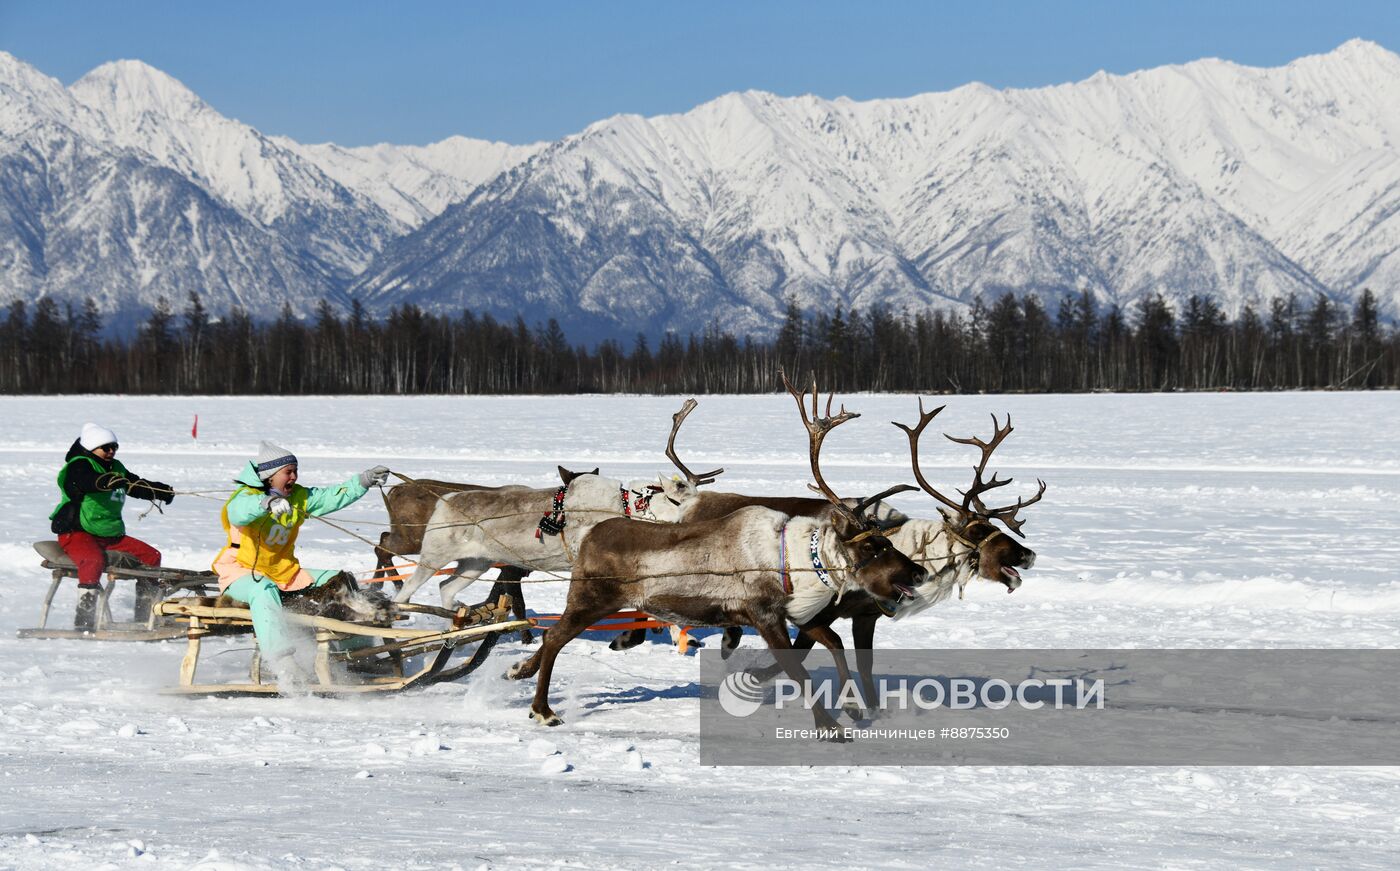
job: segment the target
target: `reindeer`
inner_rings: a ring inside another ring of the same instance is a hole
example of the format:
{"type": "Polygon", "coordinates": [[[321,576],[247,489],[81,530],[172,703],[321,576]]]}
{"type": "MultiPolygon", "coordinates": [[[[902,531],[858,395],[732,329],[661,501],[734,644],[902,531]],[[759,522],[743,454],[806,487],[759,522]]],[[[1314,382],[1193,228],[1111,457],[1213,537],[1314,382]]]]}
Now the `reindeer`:
{"type": "Polygon", "coordinates": [[[395,597],[396,602],[408,602],[416,590],[441,567],[456,560],[456,572],[439,587],[444,607],[451,607],[456,595],[497,562],[545,571],[570,570],[581,541],[593,526],[612,517],[670,523],[679,519],[681,507],[670,500],[655,500],[656,485],[649,481],[634,481],[624,485],[621,481],[591,473],[578,475],[557,489],[480,490],[446,494],[438,501],[425,528],[417,570],[395,597]]]}
{"type": "MultiPolygon", "coordinates": [[[[785,621],[806,622],[834,597],[850,588],[862,588],[879,600],[892,602],[915,595],[928,573],[892,547],[877,527],[846,506],[825,482],[819,466],[820,447],[829,431],[857,416],[843,408],[833,417],[829,398],[825,416],[819,416],[817,386],[813,380],[811,417],[807,414],[804,399],[783,376],[809,434],[810,462],[817,490],[834,506],[827,520],[794,516],[759,506],[744,507],[719,519],[672,525],[644,525],[612,520],[597,524],[580,546],[564,613],[533,656],[513,666],[507,676],[516,680],[539,674],[530,717],[547,726],[563,723],[548,705],[549,684],[556,655],[572,639],[599,618],[623,608],[637,608],[665,621],[689,625],[752,625],[773,650],[791,650],[785,621]]],[[[827,711],[813,707],[817,727],[834,730],[836,724],[827,711]]],[[[802,666],[784,659],[790,677],[805,684],[809,676],[802,666]]]]}
{"type": "Polygon", "coordinates": [[[945,435],[952,442],[976,447],[982,452],[970,487],[962,493],[961,503],[946,496],[928,482],[920,466],[918,448],[923,432],[946,405],[925,413],[921,398],[919,423],[913,427],[894,422],[908,436],[914,476],[922,489],[941,504],[938,520],[911,519],[887,533],[891,544],[930,572],[934,580],[918,588],[916,596],[903,602],[897,612],[861,591],[856,591],[829,605],[801,627],[793,648],[805,651],[818,641],[831,650],[842,683],[851,681],[840,638],[830,627],[836,619],[849,618],[864,700],[876,698],[873,677],[873,640],[876,623],[882,616],[906,616],[948,599],[956,589],[959,593],[974,578],[1002,583],[1010,594],[1022,585],[1020,570],[1033,568],[1037,554],[993,524],[998,521],[1017,536],[1023,537],[1020,510],[1041,500],[1047,487],[1042,480],[1035,495],[1005,507],[988,508],[981,498],[988,491],[1011,484],[1013,479],[983,478],[992,453],[1013,430],[1009,413],[1004,428],[992,414],[993,436],[989,441],[945,435]]]}
{"type": "MultiPolygon", "coordinates": [[[[833,509],[832,503],[824,497],[790,496],[762,496],[698,489],[714,482],[725,470],[721,468],[696,474],[682,462],[675,450],[676,437],[683,423],[698,404],[692,397],[673,416],[673,423],[665,454],[685,478],[660,478],[661,495],[681,507],[682,522],[691,522],[721,518],[741,508],[756,506],[772,509],[793,517],[823,518],[833,509]]],[[[884,498],[899,488],[893,488],[870,500],[843,499],[843,503],[865,519],[873,519],[877,524],[893,526],[907,518],[884,502],[884,498]]],[[[623,631],[613,638],[609,645],[612,650],[629,649],[645,641],[645,628],[623,631]]],[[[743,633],[742,626],[725,628],[722,649],[724,657],[737,647],[743,633]]]]}
{"type": "MultiPolygon", "coordinates": [[[[425,527],[440,497],[449,493],[472,491],[497,491],[530,489],[524,485],[506,485],[499,487],[425,479],[409,479],[401,475],[405,483],[386,489],[383,495],[390,522],[390,529],[382,534],[375,550],[377,563],[375,577],[386,577],[393,573],[393,557],[416,554],[421,550],[425,527]]],[[[514,616],[521,621],[528,618],[520,582],[530,571],[517,566],[503,565],[488,597],[492,602],[500,595],[510,595],[514,616]]],[[[559,466],[558,471],[562,482],[566,485],[581,473],[559,466]]],[[[533,643],[533,635],[528,628],[520,632],[521,643],[533,643]]],[[[403,589],[403,581],[394,581],[398,591],[403,589]]],[[[596,467],[590,474],[599,474],[596,467]]]]}

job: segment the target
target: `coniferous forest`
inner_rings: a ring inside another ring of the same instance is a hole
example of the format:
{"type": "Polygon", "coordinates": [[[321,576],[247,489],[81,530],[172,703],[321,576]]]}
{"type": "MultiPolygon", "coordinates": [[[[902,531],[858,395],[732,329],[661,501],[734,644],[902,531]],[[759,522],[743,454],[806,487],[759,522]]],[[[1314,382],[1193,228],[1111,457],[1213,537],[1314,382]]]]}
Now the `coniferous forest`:
{"type": "Polygon", "coordinates": [[[356,303],[344,317],[323,301],[313,319],[299,321],[288,308],[272,323],[256,322],[239,309],[212,316],[192,292],[182,312],[163,302],[130,338],[105,337],[95,304],[62,308],[51,299],[11,302],[0,325],[0,393],[283,394],[740,393],[778,390],[777,371],[814,372],[825,390],[945,393],[1396,388],[1400,383],[1400,332],[1380,320],[1375,296],[1367,289],[1350,311],[1323,297],[1276,299],[1265,312],[1247,308],[1230,321],[1212,298],[1193,295],[1179,311],[1157,294],[1128,309],[1098,310],[1087,295],[1065,296],[1052,309],[1034,295],[979,301],[968,314],[844,309],[805,313],[791,300],[776,338],[762,341],[715,331],[689,336],[637,337],[628,344],[608,340],[592,348],[572,345],[557,321],[533,325],[465,312],[456,317],[434,316],[405,305],[381,321],[370,319],[356,303]]]}

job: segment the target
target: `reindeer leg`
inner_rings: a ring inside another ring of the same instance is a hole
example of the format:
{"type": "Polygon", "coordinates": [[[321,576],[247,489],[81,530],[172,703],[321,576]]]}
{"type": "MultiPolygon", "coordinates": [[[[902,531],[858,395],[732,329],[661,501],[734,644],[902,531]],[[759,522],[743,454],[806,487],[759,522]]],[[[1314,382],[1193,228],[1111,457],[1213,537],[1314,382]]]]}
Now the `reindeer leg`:
{"type": "MultiPolygon", "coordinates": [[[[498,581],[503,587],[502,592],[510,594],[513,613],[517,620],[528,620],[527,609],[523,594],[521,580],[529,574],[528,570],[513,566],[508,566],[500,570],[498,581]]],[[[527,628],[520,631],[520,641],[524,644],[533,644],[535,640],[532,632],[527,628]]]]}
{"type": "Polygon", "coordinates": [[[723,639],[721,645],[721,658],[727,660],[733,651],[740,645],[743,634],[743,627],[737,626],[724,627],[723,639]]]}
{"type": "MultiPolygon", "coordinates": [[[[531,718],[546,726],[560,726],[564,721],[550,709],[548,702],[548,694],[553,665],[560,650],[571,640],[587,628],[596,620],[611,613],[614,609],[611,603],[602,607],[594,606],[588,609],[572,610],[566,609],[558,622],[546,633],[540,650],[531,660],[538,660],[538,673],[537,684],[530,714],[531,718]]],[[[523,673],[508,675],[514,677],[526,677],[523,673]]]]}
{"type": "MultiPolygon", "coordinates": [[[[823,644],[831,653],[843,689],[848,686],[853,686],[852,678],[844,652],[844,646],[838,634],[828,626],[809,626],[804,628],[799,638],[807,636],[823,644]]],[[[853,703],[849,703],[842,708],[852,719],[862,719],[864,712],[863,706],[853,703]]],[[[862,695],[862,703],[866,699],[862,695]]]]}
{"type": "Polygon", "coordinates": [[[623,631],[614,637],[609,644],[609,648],[616,651],[625,650],[640,645],[645,639],[646,629],[632,629],[623,631]]]}
{"type": "Polygon", "coordinates": [[[441,567],[442,563],[436,563],[426,556],[420,556],[420,560],[413,574],[394,595],[393,599],[394,603],[405,603],[410,601],[414,593],[441,567]]]}
{"type": "MultiPolygon", "coordinates": [[[[809,651],[814,645],[815,641],[805,627],[799,627],[796,638],[789,642],[794,651],[809,651]]],[[[756,678],[762,681],[770,680],[782,671],[784,667],[776,661],[772,666],[753,672],[756,678]]],[[[799,661],[805,662],[805,654],[799,657],[799,661]]]]}
{"type": "MultiPolygon", "coordinates": [[[[503,677],[510,680],[522,680],[535,676],[539,670],[543,653],[543,646],[530,656],[509,666],[503,677]]],[[[546,632],[542,636],[547,638],[550,633],[546,632]]]]}
{"type": "MultiPolygon", "coordinates": [[[[387,531],[382,533],[378,544],[375,548],[376,562],[376,567],[373,577],[378,578],[387,577],[393,574],[392,566],[393,552],[390,548],[392,541],[392,533],[387,531]]],[[[404,589],[404,580],[393,580],[396,594],[404,589]]]]}
{"type": "MultiPolygon", "coordinates": [[[[755,627],[772,650],[779,651],[790,651],[794,649],[787,635],[786,622],[780,618],[775,622],[756,623],[755,627]]],[[[840,727],[830,713],[819,707],[813,707],[813,714],[816,727],[829,737],[825,740],[841,743],[847,740],[841,734],[840,727]]],[[[780,657],[788,677],[806,687],[810,682],[810,675],[801,662],[790,656],[780,657]]]]}
{"type": "Polygon", "coordinates": [[[490,563],[476,558],[465,557],[457,560],[457,566],[454,574],[440,585],[440,592],[442,603],[442,607],[450,609],[454,607],[457,594],[474,582],[486,571],[490,568],[490,563]]]}
{"type": "Polygon", "coordinates": [[[878,697],[873,677],[873,641],[875,628],[879,615],[853,617],[852,632],[858,671],[860,678],[865,705],[873,714],[875,710],[875,702],[878,697]]]}

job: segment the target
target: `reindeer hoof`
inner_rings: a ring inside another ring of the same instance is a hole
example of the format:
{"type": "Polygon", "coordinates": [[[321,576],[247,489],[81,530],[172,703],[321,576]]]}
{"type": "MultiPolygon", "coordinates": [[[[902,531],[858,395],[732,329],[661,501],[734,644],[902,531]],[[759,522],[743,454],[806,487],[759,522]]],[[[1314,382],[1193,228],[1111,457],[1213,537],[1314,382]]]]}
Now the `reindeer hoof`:
{"type": "Polygon", "coordinates": [[[520,642],[524,645],[534,645],[537,641],[534,635],[527,630],[520,633],[520,642]]]}
{"type": "Polygon", "coordinates": [[[821,735],[821,740],[830,743],[847,743],[851,740],[846,737],[844,730],[835,720],[828,717],[818,721],[816,725],[821,735]]]}
{"type": "Polygon", "coordinates": [[[556,714],[552,712],[544,713],[537,712],[532,710],[529,715],[531,719],[545,726],[552,727],[562,725],[564,721],[556,714]]]}
{"type": "Polygon", "coordinates": [[[505,679],[518,680],[527,678],[534,672],[528,668],[531,660],[527,659],[510,665],[504,675],[505,679]]]}

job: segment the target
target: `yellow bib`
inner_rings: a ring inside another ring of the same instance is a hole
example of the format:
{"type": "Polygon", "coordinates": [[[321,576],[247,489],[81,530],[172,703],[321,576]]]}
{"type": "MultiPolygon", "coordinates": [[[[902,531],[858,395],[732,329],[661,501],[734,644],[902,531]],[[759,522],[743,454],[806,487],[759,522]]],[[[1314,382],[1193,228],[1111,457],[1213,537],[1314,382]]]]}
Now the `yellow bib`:
{"type": "Polygon", "coordinates": [[[243,527],[232,527],[228,517],[228,504],[240,494],[259,492],[248,488],[241,488],[226,501],[221,511],[221,521],[227,537],[227,543],[220,556],[230,547],[237,549],[236,561],[255,573],[270,578],[283,589],[293,582],[300,569],[300,564],[294,553],[294,547],[300,527],[309,514],[306,507],[310,490],[295,484],[288,498],[292,508],[291,514],[279,520],[268,514],[243,527]]]}

